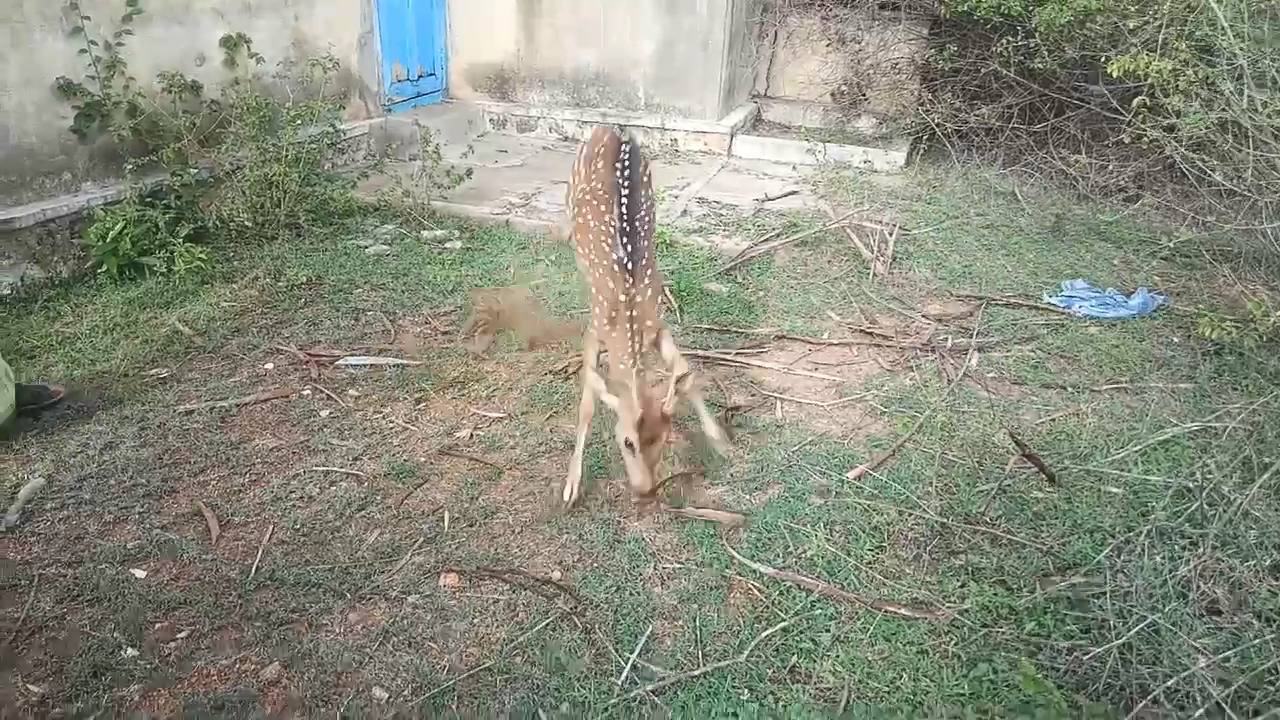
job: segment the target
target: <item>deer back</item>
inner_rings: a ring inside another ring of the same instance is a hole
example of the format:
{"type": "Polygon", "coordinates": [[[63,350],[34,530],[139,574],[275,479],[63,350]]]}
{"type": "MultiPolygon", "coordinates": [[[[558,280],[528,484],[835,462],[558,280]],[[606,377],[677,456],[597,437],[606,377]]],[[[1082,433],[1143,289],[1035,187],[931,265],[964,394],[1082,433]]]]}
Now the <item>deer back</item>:
{"type": "Polygon", "coordinates": [[[611,374],[618,375],[638,371],[646,341],[654,336],[661,323],[660,303],[663,281],[654,258],[655,207],[650,166],[633,134],[608,126],[597,127],[579,150],[570,179],[568,198],[571,232],[577,260],[590,288],[591,328],[608,353],[611,374]]]}

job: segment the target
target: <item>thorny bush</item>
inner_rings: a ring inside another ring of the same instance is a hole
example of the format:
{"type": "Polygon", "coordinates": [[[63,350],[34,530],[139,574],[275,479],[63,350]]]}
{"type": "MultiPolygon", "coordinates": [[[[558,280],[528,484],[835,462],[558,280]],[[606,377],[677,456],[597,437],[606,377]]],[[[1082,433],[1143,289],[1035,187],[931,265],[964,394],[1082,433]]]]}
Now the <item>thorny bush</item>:
{"type": "Polygon", "coordinates": [[[1261,234],[1280,252],[1280,3],[1270,0],[897,0],[772,0],[773,13],[888,13],[925,21],[930,29],[916,131],[928,147],[942,149],[962,159],[992,161],[1066,184],[1093,197],[1130,204],[1142,201],[1156,209],[1214,227],[1261,234]]]}

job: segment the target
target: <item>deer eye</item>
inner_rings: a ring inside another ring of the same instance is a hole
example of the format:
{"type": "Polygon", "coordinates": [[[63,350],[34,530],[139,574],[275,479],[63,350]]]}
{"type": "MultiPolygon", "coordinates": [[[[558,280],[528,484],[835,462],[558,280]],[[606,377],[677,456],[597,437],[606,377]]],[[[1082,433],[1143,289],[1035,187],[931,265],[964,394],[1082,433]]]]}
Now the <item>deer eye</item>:
{"type": "Polygon", "coordinates": [[[633,455],[636,454],[636,448],[633,442],[630,438],[624,438],[624,446],[627,451],[633,455]]]}

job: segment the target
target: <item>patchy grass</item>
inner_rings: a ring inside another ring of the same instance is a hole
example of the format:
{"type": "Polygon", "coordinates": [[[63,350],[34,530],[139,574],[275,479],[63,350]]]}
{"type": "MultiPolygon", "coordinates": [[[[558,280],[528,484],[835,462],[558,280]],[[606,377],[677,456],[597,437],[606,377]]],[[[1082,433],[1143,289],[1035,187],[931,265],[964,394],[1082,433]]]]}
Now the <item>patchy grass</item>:
{"type": "Polygon", "coordinates": [[[781,326],[796,334],[851,338],[848,324],[877,326],[904,342],[951,337],[926,351],[857,345],[821,351],[764,341],[759,359],[844,379],[843,384],[758,369],[706,368],[711,403],[736,406],[734,454],[721,460],[702,447],[691,417],[667,464],[705,470],[704,477],[671,489],[673,501],[745,512],[751,524],[731,533],[634,504],[613,478],[622,475],[602,409],[587,452],[585,503],[568,514],[557,506],[576,413],[577,387],[556,374],[571,346],[527,352],[506,341],[482,358],[460,348],[467,290],[530,281],[557,314],[585,308],[569,247],[500,230],[465,228],[460,251],[418,244],[408,220],[379,215],[333,228],[330,236],[228,258],[203,279],[63,287],[9,304],[0,349],[22,377],[68,382],[78,398],[15,440],[1,457],[8,497],[31,475],[51,482],[4,537],[3,613],[12,642],[4,702],[39,715],[59,708],[205,717],[261,717],[264,711],[349,717],[600,714],[689,717],[862,715],[1108,717],[1140,710],[1253,717],[1277,706],[1280,526],[1274,447],[1280,447],[1275,362],[1244,350],[1197,341],[1190,307],[1222,305],[1220,273],[1162,232],[980,173],[921,172],[890,189],[848,177],[826,178],[831,199],[847,206],[874,204],[905,222],[891,278],[873,281],[837,234],[816,237],[728,276],[712,276],[719,260],[674,242],[660,259],[681,310],[676,335],[685,346],[728,348],[766,339],[691,328],[781,326]],[[1173,294],[1173,306],[1138,322],[1098,323],[992,305],[950,322],[928,323],[919,310],[955,290],[1032,297],[1078,275],[1107,286],[1154,285],[1173,294]],[[878,613],[763,576],[729,556],[726,541],[746,558],[900,606],[954,613],[948,623],[878,613]],[[321,347],[398,355],[413,347],[423,365],[398,369],[310,373],[286,347],[321,347]],[[744,660],[629,701],[615,682],[645,632],[626,691],[741,654],[772,629],[744,660]],[[295,397],[229,410],[183,413],[176,406],[290,384],[295,397]],[[371,257],[355,242],[388,222],[411,230],[388,257],[371,257]],[[1022,437],[1057,471],[1057,484],[1018,464],[1006,428],[1022,437]],[[878,470],[851,481],[845,474],[927,417],[903,448],[878,470]],[[217,514],[222,536],[213,546],[197,501],[217,514]],[[993,341],[964,365],[975,336],[993,341]]]}

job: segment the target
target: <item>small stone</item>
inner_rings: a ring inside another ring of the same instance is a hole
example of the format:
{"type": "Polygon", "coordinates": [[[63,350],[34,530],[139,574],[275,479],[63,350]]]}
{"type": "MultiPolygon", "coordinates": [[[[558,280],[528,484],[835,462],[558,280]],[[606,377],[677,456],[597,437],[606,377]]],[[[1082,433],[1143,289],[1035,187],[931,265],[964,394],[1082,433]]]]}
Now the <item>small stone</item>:
{"type": "Polygon", "coordinates": [[[550,573],[550,577],[552,581],[558,582],[563,578],[563,573],[559,570],[554,570],[550,573]]]}
{"type": "Polygon", "coordinates": [[[375,686],[370,690],[372,698],[379,704],[384,703],[389,699],[390,695],[388,691],[379,686],[375,686]]]}
{"type": "Polygon", "coordinates": [[[329,418],[332,414],[332,410],[327,408],[319,411],[318,413],[321,418],[329,418]]]}
{"type": "Polygon", "coordinates": [[[452,250],[458,250],[462,248],[462,242],[459,240],[453,240],[443,244],[444,248],[452,250]]]}
{"type": "Polygon", "coordinates": [[[283,673],[283,668],[280,662],[276,661],[264,668],[258,675],[258,680],[262,683],[272,683],[278,680],[283,673]]]}
{"type": "Polygon", "coordinates": [[[430,242],[434,242],[457,239],[459,234],[457,230],[424,230],[419,234],[422,240],[430,242]]]}
{"type": "Polygon", "coordinates": [[[122,650],[122,656],[126,658],[132,658],[136,657],[140,655],[140,651],[138,649],[131,647],[127,647],[122,650]]]}
{"type": "Polygon", "coordinates": [[[373,236],[379,240],[385,242],[404,234],[404,231],[396,225],[392,224],[384,224],[374,230],[373,236]]]}
{"type": "Polygon", "coordinates": [[[275,367],[274,363],[268,362],[263,365],[263,369],[268,370],[273,370],[275,367]]]}
{"type": "Polygon", "coordinates": [[[365,248],[365,252],[370,255],[377,256],[384,256],[389,254],[393,251],[390,246],[383,244],[374,244],[365,248]]]}
{"type": "Polygon", "coordinates": [[[725,294],[729,292],[729,287],[723,284],[715,282],[709,282],[704,284],[704,289],[717,294],[725,294]]]}
{"type": "Polygon", "coordinates": [[[353,388],[346,391],[346,394],[351,397],[360,397],[361,393],[357,390],[353,388]]]}
{"type": "Polygon", "coordinates": [[[457,572],[447,571],[440,574],[438,582],[439,586],[445,588],[457,588],[460,584],[460,578],[457,572]]]}
{"type": "Polygon", "coordinates": [[[132,568],[128,570],[133,576],[139,579],[145,579],[148,574],[145,570],[138,568],[132,568]]]}

